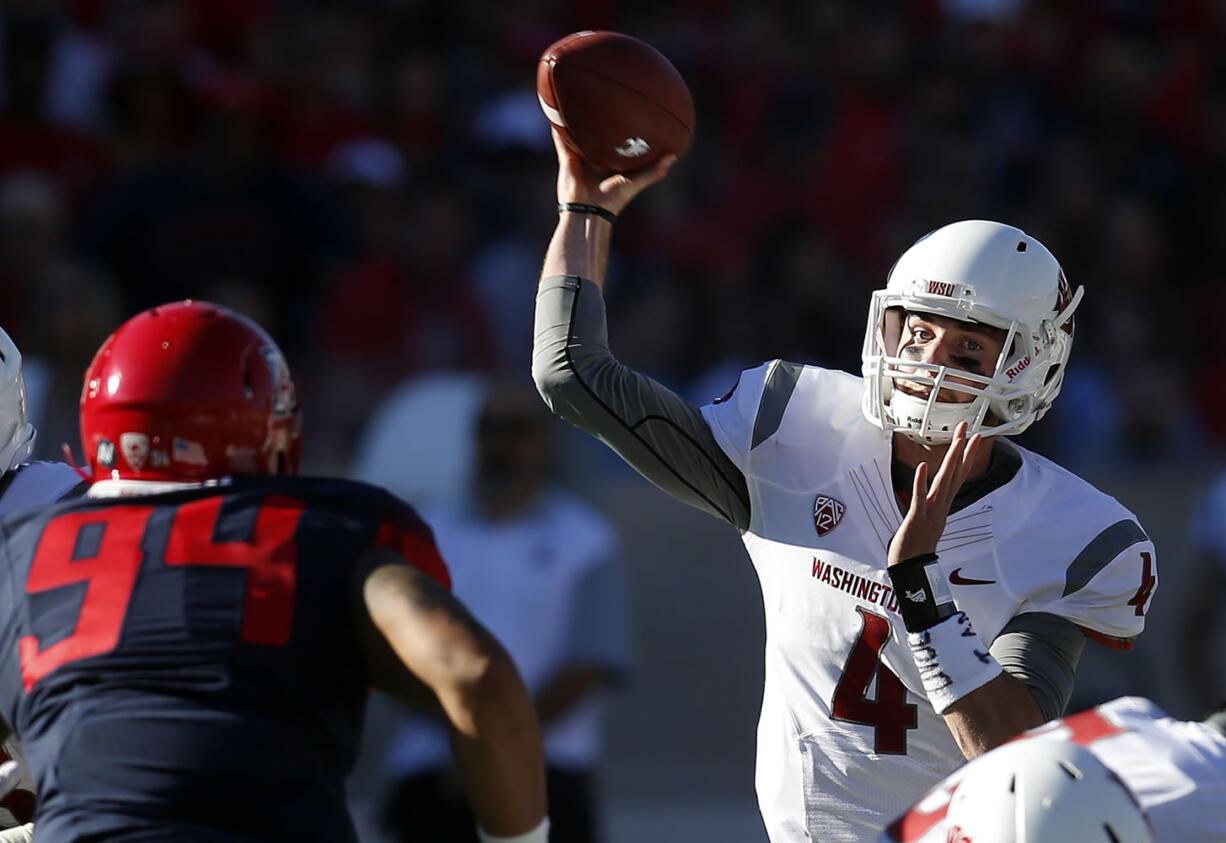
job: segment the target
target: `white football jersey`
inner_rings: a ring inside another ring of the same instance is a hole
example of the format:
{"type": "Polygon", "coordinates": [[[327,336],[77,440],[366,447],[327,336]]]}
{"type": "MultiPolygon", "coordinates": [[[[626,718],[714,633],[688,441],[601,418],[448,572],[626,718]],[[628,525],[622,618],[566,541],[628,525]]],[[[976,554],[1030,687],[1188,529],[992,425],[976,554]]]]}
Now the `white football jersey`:
{"type": "MultiPolygon", "coordinates": [[[[1226,735],[1203,724],[1172,719],[1153,702],[1140,697],[1121,697],[1086,711],[1052,722],[1027,733],[1021,740],[1071,740],[1086,747],[1127,785],[1143,808],[1158,840],[1184,843],[1210,843],[1226,839],[1226,735]]],[[[978,770],[976,758],[923,796],[909,812],[892,824],[880,838],[881,843],[947,843],[946,813],[955,788],[978,770]]]]}
{"type": "MultiPolygon", "coordinates": [[[[0,477],[0,516],[37,506],[50,504],[84,489],[84,479],[73,467],[57,462],[35,462],[20,465],[0,477]]],[[[33,805],[34,780],[22,754],[19,741],[11,736],[3,744],[0,760],[14,759],[20,764],[22,775],[16,791],[0,801],[0,829],[7,829],[20,823],[14,811],[25,817],[33,805]]]]}
{"type": "MultiPolygon", "coordinates": [[[[765,688],[758,730],[756,785],[762,814],[773,843],[800,841],[876,841],[884,825],[965,760],[946,725],[926,699],[886,570],[887,546],[904,515],[891,484],[890,438],[860,415],[863,380],[849,374],[776,360],[744,373],[731,395],[701,410],[722,449],[745,474],[751,497],[752,522],[742,537],[759,577],[766,610],[765,688]]],[[[1132,513],[1110,497],[1042,457],[1018,447],[1021,463],[1015,477],[951,516],[937,549],[957,605],[970,616],[981,638],[990,643],[1013,616],[1032,612],[1052,613],[1072,620],[1098,641],[1126,649],[1143,627],[1145,608],[1156,582],[1153,547],[1132,513]]]]}

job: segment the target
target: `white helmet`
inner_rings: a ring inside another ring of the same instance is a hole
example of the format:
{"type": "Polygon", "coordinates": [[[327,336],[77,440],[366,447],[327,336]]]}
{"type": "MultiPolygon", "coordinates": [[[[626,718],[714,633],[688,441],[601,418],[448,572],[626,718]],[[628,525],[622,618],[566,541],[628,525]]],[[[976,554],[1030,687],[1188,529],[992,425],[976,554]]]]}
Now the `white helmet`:
{"type": "Polygon", "coordinates": [[[1034,738],[1008,743],[973,763],[952,796],[946,818],[949,843],[1152,843],[1154,834],[1137,800],[1116,775],[1086,748],[1067,740],[1034,738]]]}
{"type": "Polygon", "coordinates": [[[29,459],[33,451],[35,430],[27,420],[25,384],[21,368],[21,355],[7,333],[0,329],[0,472],[8,470],[29,459]]]}
{"type": "Polygon", "coordinates": [[[1073,313],[1084,293],[1080,286],[1073,295],[1057,260],[1040,242],[1014,227],[991,221],[972,220],[951,223],[926,235],[905,251],[891,270],[885,289],[873,293],[862,356],[862,370],[867,385],[861,409],[868,420],[888,432],[900,431],[918,441],[948,442],[958,422],[967,420],[970,434],[1017,434],[1043,415],[1059,392],[1073,337],[1073,313]],[[1003,349],[990,376],[945,367],[896,357],[905,310],[924,312],[1003,329],[1006,333],[1003,349]],[[968,403],[938,402],[936,397],[943,386],[976,396],[968,403]],[[894,385],[900,379],[930,387],[927,399],[909,395],[894,385]],[[960,382],[952,388],[947,380],[951,374],[960,382]]]}

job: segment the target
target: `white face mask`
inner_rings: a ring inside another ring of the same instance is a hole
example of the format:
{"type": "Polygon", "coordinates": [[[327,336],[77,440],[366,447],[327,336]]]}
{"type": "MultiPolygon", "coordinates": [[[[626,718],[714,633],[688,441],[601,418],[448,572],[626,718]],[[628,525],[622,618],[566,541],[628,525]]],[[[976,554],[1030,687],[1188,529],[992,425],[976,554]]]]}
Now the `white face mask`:
{"type": "Polygon", "coordinates": [[[30,459],[34,448],[35,429],[27,420],[26,391],[21,362],[22,358],[14,343],[4,331],[0,329],[0,472],[7,471],[30,459]]]}

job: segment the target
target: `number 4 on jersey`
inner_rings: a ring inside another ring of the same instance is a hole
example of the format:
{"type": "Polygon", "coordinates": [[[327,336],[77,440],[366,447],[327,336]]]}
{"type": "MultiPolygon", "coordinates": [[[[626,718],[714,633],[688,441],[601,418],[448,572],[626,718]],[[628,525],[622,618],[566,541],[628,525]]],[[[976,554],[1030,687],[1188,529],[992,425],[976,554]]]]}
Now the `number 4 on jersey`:
{"type": "Polygon", "coordinates": [[[857,612],[861,615],[863,627],[849,656],[833,697],[831,711],[832,719],[874,727],[875,751],[881,754],[906,754],[907,730],[917,728],[917,705],[906,702],[907,691],[899,678],[881,660],[881,653],[890,639],[891,629],[888,619],[857,606],[857,612]],[[868,697],[868,691],[874,675],[877,679],[875,700],[868,697]]]}
{"type": "Polygon", "coordinates": [[[1136,616],[1143,616],[1145,608],[1157,583],[1157,579],[1154,575],[1151,554],[1143,551],[1140,555],[1143,563],[1143,571],[1141,585],[1135,595],[1126,604],[1134,607],[1136,616]]]}

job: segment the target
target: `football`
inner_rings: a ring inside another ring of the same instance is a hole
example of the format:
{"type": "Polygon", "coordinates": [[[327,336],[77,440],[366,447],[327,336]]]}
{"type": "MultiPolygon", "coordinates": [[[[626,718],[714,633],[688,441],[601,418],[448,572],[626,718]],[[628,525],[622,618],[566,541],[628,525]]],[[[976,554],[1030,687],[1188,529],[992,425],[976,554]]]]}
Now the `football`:
{"type": "Polygon", "coordinates": [[[690,146],[696,119],[692,96],[682,76],[663,54],[648,44],[628,35],[610,31],[581,31],[562,38],[543,51],[537,70],[537,92],[544,114],[570,148],[595,167],[612,172],[630,172],[649,167],[665,154],[683,155],[690,146]]]}

